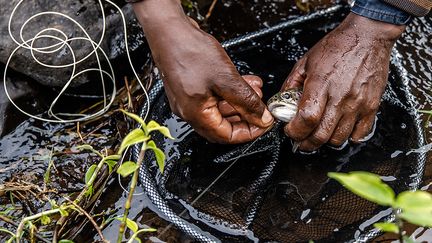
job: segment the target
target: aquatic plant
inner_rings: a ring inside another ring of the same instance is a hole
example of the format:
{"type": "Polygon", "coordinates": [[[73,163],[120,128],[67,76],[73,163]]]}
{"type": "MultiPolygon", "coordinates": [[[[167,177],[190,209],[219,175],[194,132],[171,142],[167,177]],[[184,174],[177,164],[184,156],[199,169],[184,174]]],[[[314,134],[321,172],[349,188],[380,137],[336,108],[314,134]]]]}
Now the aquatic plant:
{"type": "Polygon", "coordinates": [[[138,181],[138,170],[143,162],[145,153],[148,149],[154,152],[157,163],[161,173],[163,173],[164,167],[165,155],[163,151],[156,147],[155,142],[151,138],[151,132],[158,132],[168,138],[173,139],[168,128],[161,126],[156,121],[151,121],[146,124],[143,119],[136,115],[122,110],[122,112],[140,124],[140,127],[133,130],[124,138],[117,154],[120,156],[131,145],[142,143],[138,159],[136,162],[128,161],[119,166],[116,172],[125,177],[133,173],[132,177],[131,184],[127,200],[124,205],[124,212],[123,217],[121,220],[117,242],[121,242],[122,240],[124,231],[126,226],[134,232],[132,239],[140,232],[137,226],[131,227],[127,217],[130,209],[134,191],[138,181]]]}
{"type": "Polygon", "coordinates": [[[383,222],[375,223],[374,227],[384,232],[388,232],[398,234],[400,242],[413,242],[402,230],[404,222],[407,222],[416,225],[426,227],[432,227],[432,194],[424,191],[405,191],[396,195],[392,188],[381,180],[380,176],[372,173],[360,171],[353,171],[355,172],[343,173],[338,173],[334,172],[328,173],[329,177],[338,181],[347,189],[359,196],[367,200],[382,206],[388,206],[392,208],[395,216],[395,222],[383,222]]]}
{"type": "MultiPolygon", "coordinates": [[[[44,199],[52,205],[50,209],[23,218],[16,226],[17,230],[13,232],[7,229],[0,228],[0,232],[11,235],[7,242],[20,242],[26,232],[31,242],[36,238],[44,242],[50,242],[37,233],[38,229],[35,225],[50,226],[55,227],[53,242],[70,243],[72,240],[62,239],[57,242],[57,227],[64,225],[69,218],[72,218],[73,213],[84,215],[97,231],[102,242],[109,242],[104,238],[101,228],[108,223],[114,220],[118,220],[121,222],[119,227],[118,242],[122,241],[126,227],[133,232],[132,236],[128,239],[128,243],[132,243],[135,240],[140,242],[138,235],[145,232],[155,232],[157,229],[149,228],[139,229],[138,224],[128,217],[134,192],[138,181],[138,170],[144,159],[145,153],[150,150],[154,153],[159,170],[163,173],[164,167],[165,155],[163,151],[159,149],[151,138],[152,133],[158,132],[168,138],[173,139],[168,129],[154,121],[146,123],[138,116],[123,110],[119,110],[137,122],[140,126],[127,134],[122,141],[117,153],[115,154],[109,154],[107,149],[99,151],[88,144],[80,145],[75,148],[79,151],[85,151],[98,156],[99,158],[98,162],[89,166],[84,177],[85,186],[73,200],[66,197],[62,197],[62,203],[47,197],[44,199]],[[92,215],[80,206],[82,202],[90,199],[95,192],[94,188],[96,180],[107,170],[109,175],[115,172],[124,177],[132,175],[127,199],[124,205],[124,213],[120,216],[115,216],[108,219],[98,225],[92,215]],[[119,164],[128,147],[138,143],[142,144],[138,161],[129,161],[119,164]]],[[[44,189],[42,193],[46,191],[46,187],[50,180],[50,171],[53,164],[51,151],[47,170],[44,175],[44,189]]],[[[1,219],[7,221],[14,222],[5,216],[8,212],[0,212],[1,219]]]]}

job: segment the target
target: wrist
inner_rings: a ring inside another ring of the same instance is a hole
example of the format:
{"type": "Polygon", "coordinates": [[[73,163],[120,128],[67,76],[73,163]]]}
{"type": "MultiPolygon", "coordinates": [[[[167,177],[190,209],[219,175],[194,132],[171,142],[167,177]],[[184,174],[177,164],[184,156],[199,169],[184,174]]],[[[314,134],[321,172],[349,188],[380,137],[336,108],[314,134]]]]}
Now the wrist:
{"type": "Polygon", "coordinates": [[[144,0],[132,4],[134,11],[136,16],[143,28],[145,32],[150,31],[153,29],[159,29],[169,25],[173,23],[178,23],[187,22],[188,20],[187,16],[184,13],[180,1],[176,0],[144,0]]]}
{"type": "Polygon", "coordinates": [[[354,13],[350,13],[342,23],[341,25],[347,28],[355,30],[358,34],[365,37],[369,37],[377,40],[381,40],[391,42],[392,44],[401,36],[405,29],[406,25],[397,25],[367,18],[354,13]]]}
{"type": "Polygon", "coordinates": [[[172,48],[182,43],[184,45],[190,42],[184,40],[189,37],[194,36],[194,32],[198,30],[184,13],[179,0],[144,0],[133,4],[132,4],[136,16],[142,27],[156,63],[160,63],[162,56],[171,55],[175,55],[175,52],[181,50],[183,47],[172,48]]]}

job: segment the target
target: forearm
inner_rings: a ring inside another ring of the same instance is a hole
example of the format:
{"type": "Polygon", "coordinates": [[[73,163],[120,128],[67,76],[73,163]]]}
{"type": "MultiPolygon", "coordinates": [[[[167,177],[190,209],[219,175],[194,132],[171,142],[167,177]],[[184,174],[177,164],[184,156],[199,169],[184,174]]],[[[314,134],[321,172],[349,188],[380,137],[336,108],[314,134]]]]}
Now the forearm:
{"type": "Polygon", "coordinates": [[[161,58],[169,56],[174,57],[176,53],[182,51],[190,36],[192,36],[196,30],[191,23],[188,18],[184,13],[180,3],[178,0],[145,0],[133,4],[134,12],[142,27],[156,63],[160,68],[167,67],[166,62],[174,62],[175,58],[161,58]]]}

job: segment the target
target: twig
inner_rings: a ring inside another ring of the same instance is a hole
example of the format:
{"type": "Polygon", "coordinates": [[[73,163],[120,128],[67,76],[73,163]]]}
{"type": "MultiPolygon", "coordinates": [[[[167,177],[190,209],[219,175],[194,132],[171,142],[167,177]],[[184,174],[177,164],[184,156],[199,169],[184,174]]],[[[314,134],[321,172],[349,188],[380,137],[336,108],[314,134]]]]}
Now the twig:
{"type": "MultiPolygon", "coordinates": [[[[90,179],[86,184],[84,188],[76,198],[75,197],[74,203],[79,204],[81,200],[82,200],[89,189],[89,185],[93,185],[94,182],[98,176],[98,174],[100,170],[105,163],[105,162],[102,157],[101,159],[94,171],[91,178],[90,179]]],[[[66,216],[62,216],[57,222],[55,227],[53,239],[56,240],[57,240],[58,233],[61,227],[65,222],[67,218],[66,216]]]]}
{"type": "Polygon", "coordinates": [[[80,122],[77,122],[76,128],[77,126],[77,131],[76,131],[79,136],[82,143],[85,143],[80,131],[80,122]]]}
{"type": "Polygon", "coordinates": [[[131,95],[131,91],[129,85],[127,77],[125,76],[124,78],[126,90],[127,90],[128,104],[128,109],[131,110],[133,109],[132,99],[131,95]]]}
{"type": "Polygon", "coordinates": [[[212,2],[206,15],[205,14],[204,22],[206,22],[208,20],[212,13],[217,2],[217,0],[213,0],[213,2],[212,2]]]}
{"type": "MultiPolygon", "coordinates": [[[[2,215],[0,215],[0,220],[1,220],[16,227],[17,228],[18,228],[18,224],[15,223],[15,222],[8,218],[2,215]]],[[[35,237],[41,241],[42,241],[46,243],[50,243],[51,242],[47,240],[43,238],[43,237],[36,233],[34,233],[35,237]]],[[[23,229],[27,232],[29,231],[27,229],[23,229]]]]}
{"type": "Polygon", "coordinates": [[[27,222],[30,221],[37,219],[43,216],[60,213],[60,209],[56,208],[58,209],[53,209],[42,212],[34,215],[23,218],[17,228],[16,235],[16,241],[17,243],[21,242],[20,239],[23,232],[25,230],[24,227],[27,222]]]}
{"type": "Polygon", "coordinates": [[[98,225],[94,220],[92,216],[89,214],[80,206],[73,201],[68,198],[65,198],[66,200],[75,206],[78,211],[86,216],[93,225],[96,230],[100,236],[101,237],[101,241],[106,242],[108,242],[104,237],[99,226],[98,225]]]}

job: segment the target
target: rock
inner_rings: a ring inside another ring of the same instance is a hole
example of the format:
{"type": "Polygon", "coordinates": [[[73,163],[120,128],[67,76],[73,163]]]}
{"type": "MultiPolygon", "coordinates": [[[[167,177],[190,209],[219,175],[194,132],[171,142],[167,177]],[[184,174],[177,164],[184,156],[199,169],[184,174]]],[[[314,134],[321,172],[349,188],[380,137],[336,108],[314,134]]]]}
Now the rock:
{"type": "MultiPolygon", "coordinates": [[[[90,0],[71,1],[66,4],[61,1],[43,0],[36,1],[24,1],[17,9],[13,17],[11,28],[14,38],[21,42],[19,35],[20,29],[27,19],[35,14],[47,11],[54,11],[64,13],[80,23],[90,36],[97,42],[102,34],[102,14],[98,1],[90,0]]],[[[54,86],[63,86],[68,80],[72,73],[72,67],[54,68],[48,68],[39,64],[32,58],[31,51],[25,48],[20,48],[11,59],[9,67],[28,76],[45,85],[54,86]]],[[[109,3],[104,2],[106,21],[106,32],[101,47],[111,60],[125,53],[123,26],[120,15],[109,3]]],[[[33,37],[42,30],[48,28],[57,28],[64,32],[69,39],[75,37],[85,37],[84,33],[73,21],[58,15],[41,15],[30,20],[23,30],[23,36],[27,40],[33,37]]],[[[0,0],[0,40],[0,61],[6,63],[10,55],[18,46],[8,34],[8,22],[13,9],[19,1],[0,0]]],[[[52,65],[64,65],[72,62],[71,50],[65,46],[50,54],[35,53],[36,58],[44,63],[52,65]]],[[[86,57],[92,49],[90,42],[81,40],[71,40],[69,42],[78,61],[86,57]]],[[[141,32],[137,25],[131,6],[126,4],[122,9],[129,27],[133,26],[135,31],[141,32]]],[[[76,66],[75,74],[84,69],[97,66],[96,57],[93,55],[76,66]]],[[[90,80],[91,75],[98,75],[98,71],[77,76],[70,85],[75,87],[90,80]]],[[[40,47],[52,45],[59,41],[47,38],[42,38],[34,42],[34,47],[40,47]]],[[[135,49],[143,43],[143,33],[135,33],[131,44],[135,49]]],[[[58,32],[51,30],[42,33],[56,36],[62,39],[66,38],[58,32]]],[[[100,59],[104,59],[102,53],[98,52],[100,59]]]]}
{"type": "MultiPolygon", "coordinates": [[[[29,97],[33,97],[37,92],[34,87],[30,85],[31,80],[25,79],[25,77],[19,77],[19,75],[13,75],[16,77],[12,80],[9,76],[6,80],[9,94],[11,98],[15,101],[25,96],[29,97]]],[[[15,114],[19,111],[12,112],[8,112],[12,105],[7,97],[4,88],[3,80],[0,84],[1,85],[0,90],[0,138],[4,135],[5,131],[5,127],[10,123],[10,118],[14,119],[15,114]]],[[[12,124],[16,126],[16,123],[12,124]]]]}

